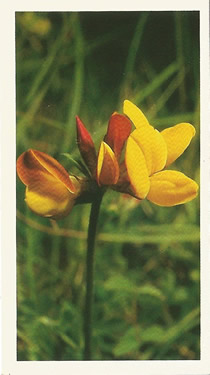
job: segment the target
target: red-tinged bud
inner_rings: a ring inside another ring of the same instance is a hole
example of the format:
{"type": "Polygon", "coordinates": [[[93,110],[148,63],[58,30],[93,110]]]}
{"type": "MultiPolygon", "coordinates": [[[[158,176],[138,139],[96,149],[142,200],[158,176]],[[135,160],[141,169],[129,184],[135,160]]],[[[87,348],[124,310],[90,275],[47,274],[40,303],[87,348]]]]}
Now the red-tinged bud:
{"type": "Polygon", "coordinates": [[[94,143],[90,134],[78,116],[76,116],[77,134],[77,140],[80,153],[84,161],[94,177],[96,173],[97,157],[95,148],[94,143]]]}
{"type": "Polygon", "coordinates": [[[119,159],[124,145],[131,132],[132,128],[132,125],[129,119],[123,115],[119,114],[115,111],[110,118],[109,122],[108,127],[107,133],[104,139],[107,144],[111,147],[115,154],[117,158],[118,159],[119,159]]]}

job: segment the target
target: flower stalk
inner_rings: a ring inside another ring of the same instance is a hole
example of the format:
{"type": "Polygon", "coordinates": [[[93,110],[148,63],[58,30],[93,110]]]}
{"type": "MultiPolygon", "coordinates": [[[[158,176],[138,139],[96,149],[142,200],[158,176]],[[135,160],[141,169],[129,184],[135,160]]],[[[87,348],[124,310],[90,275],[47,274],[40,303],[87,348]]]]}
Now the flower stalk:
{"type": "Polygon", "coordinates": [[[96,196],[92,203],[89,222],[88,233],[87,245],[86,266],[86,292],[84,312],[84,360],[91,360],[92,354],[91,346],[92,340],[92,321],[93,311],[94,289],[94,264],[95,244],[95,240],[96,236],[98,219],[99,215],[100,207],[103,196],[103,191],[99,191],[96,196]]]}

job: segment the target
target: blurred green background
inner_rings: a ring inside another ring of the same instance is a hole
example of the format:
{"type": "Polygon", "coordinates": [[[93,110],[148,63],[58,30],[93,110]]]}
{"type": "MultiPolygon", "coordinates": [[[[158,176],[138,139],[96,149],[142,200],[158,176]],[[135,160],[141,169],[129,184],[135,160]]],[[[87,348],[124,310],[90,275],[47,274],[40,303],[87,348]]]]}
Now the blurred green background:
{"type": "MultiPolygon", "coordinates": [[[[109,117],[115,109],[122,113],[123,99],[129,99],[141,108],[152,124],[160,130],[180,122],[190,122],[196,127],[197,133],[190,146],[172,166],[199,182],[199,12],[159,12],[41,12],[16,12],[17,151],[17,156],[27,149],[32,148],[46,152],[55,157],[71,172],[77,173],[74,166],[60,154],[69,151],[76,159],[79,155],[76,144],[75,115],[79,115],[92,135],[97,147],[105,133],[109,117]]],[[[144,200],[140,205],[135,199],[128,199],[110,190],[104,198],[101,210],[96,251],[93,345],[93,360],[177,360],[194,360],[200,358],[199,300],[199,197],[188,204],[170,208],[158,207],[144,200]]],[[[90,205],[76,206],[68,217],[54,224],[31,213],[24,202],[24,185],[17,179],[17,273],[18,307],[18,360],[81,360],[83,349],[83,306],[85,290],[85,274],[86,236],[90,205]]]]}

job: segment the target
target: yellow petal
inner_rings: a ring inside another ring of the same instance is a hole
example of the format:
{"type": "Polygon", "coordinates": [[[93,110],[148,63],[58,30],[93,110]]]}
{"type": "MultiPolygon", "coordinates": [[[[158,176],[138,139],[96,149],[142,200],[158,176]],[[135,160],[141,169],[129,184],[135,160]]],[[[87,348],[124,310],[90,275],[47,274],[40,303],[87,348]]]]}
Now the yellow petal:
{"type": "Polygon", "coordinates": [[[136,143],[140,148],[145,158],[149,176],[158,171],[162,170],[165,166],[167,155],[167,149],[166,144],[162,136],[159,131],[155,129],[150,125],[143,128],[139,128],[133,131],[130,137],[134,139],[136,143]]]}
{"type": "Polygon", "coordinates": [[[115,155],[111,148],[104,142],[101,142],[101,143],[98,156],[97,171],[97,181],[99,185],[113,185],[117,183],[119,176],[119,165],[115,155]]]}
{"type": "Polygon", "coordinates": [[[162,171],[153,175],[150,179],[150,190],[147,196],[147,199],[156,204],[162,206],[173,206],[185,203],[195,198],[197,194],[198,188],[197,183],[180,172],[171,170],[166,171],[162,171]]]}
{"type": "Polygon", "coordinates": [[[27,204],[32,211],[38,215],[45,217],[57,218],[64,217],[70,212],[75,202],[75,194],[71,193],[65,186],[64,184],[51,175],[44,173],[39,174],[39,179],[34,179],[26,189],[26,193],[25,200],[27,204]]]}
{"type": "Polygon", "coordinates": [[[132,136],[130,135],[128,139],[126,148],[125,157],[125,162],[129,179],[133,190],[136,196],[141,199],[145,198],[149,190],[150,186],[148,171],[145,158],[143,153],[141,149],[132,136]]]}
{"type": "Polygon", "coordinates": [[[124,103],[123,107],[123,111],[130,119],[133,123],[136,128],[139,128],[144,127],[149,125],[149,123],[147,119],[141,110],[134,104],[128,100],[125,100],[124,103]]]}
{"type": "Polygon", "coordinates": [[[195,129],[191,124],[187,123],[181,123],[166,129],[161,132],[162,135],[167,145],[167,153],[168,151],[166,166],[170,165],[170,164],[178,158],[185,150],[188,146],[192,138],[195,134],[195,129]]]}

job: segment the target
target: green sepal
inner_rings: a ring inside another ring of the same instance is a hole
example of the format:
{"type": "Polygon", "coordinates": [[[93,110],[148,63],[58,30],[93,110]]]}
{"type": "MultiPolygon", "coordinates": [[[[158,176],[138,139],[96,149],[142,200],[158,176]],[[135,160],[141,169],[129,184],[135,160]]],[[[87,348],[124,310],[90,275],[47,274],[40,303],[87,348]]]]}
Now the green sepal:
{"type": "Polygon", "coordinates": [[[85,166],[80,160],[76,160],[68,153],[62,153],[60,154],[68,158],[75,167],[77,167],[77,169],[81,171],[85,176],[90,177],[90,174],[88,170],[85,166]]]}

